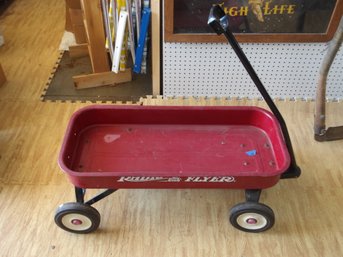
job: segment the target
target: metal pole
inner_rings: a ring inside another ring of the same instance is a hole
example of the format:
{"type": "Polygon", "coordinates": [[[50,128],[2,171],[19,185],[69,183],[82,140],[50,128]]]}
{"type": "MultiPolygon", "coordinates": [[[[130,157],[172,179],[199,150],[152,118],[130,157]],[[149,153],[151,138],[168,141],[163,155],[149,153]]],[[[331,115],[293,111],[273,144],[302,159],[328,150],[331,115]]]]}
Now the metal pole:
{"type": "Polygon", "coordinates": [[[317,89],[316,94],[316,101],[314,119],[314,131],[315,135],[320,136],[325,134],[326,130],[325,120],[326,110],[325,106],[326,104],[326,84],[327,78],[330,68],[339,49],[342,43],[343,39],[343,18],[341,18],[339,25],[335,34],[332,40],[329,45],[329,47],[321,65],[319,73],[319,77],[317,89]]]}

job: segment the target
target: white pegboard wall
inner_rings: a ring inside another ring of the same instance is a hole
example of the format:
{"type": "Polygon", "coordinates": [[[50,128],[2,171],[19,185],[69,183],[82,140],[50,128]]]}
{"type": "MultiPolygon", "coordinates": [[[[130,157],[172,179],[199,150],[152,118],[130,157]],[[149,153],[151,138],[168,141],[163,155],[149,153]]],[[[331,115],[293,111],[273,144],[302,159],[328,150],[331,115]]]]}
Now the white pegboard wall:
{"type": "MultiPolygon", "coordinates": [[[[203,43],[163,43],[163,95],[168,96],[248,97],[257,99],[260,95],[238,58],[229,44],[203,43]]],[[[318,78],[318,74],[322,61],[327,50],[327,43],[242,43],[241,46],[261,80],[273,98],[295,98],[314,99],[318,78]]],[[[327,98],[331,100],[343,99],[343,50],[340,49],[331,67],[327,82],[327,98]]]]}

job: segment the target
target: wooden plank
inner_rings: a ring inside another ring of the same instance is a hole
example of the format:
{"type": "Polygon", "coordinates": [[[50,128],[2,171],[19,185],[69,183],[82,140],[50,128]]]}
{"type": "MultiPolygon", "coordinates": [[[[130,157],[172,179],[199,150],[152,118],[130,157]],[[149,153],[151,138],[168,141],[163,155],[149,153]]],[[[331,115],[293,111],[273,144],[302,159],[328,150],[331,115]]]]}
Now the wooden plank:
{"type": "Polygon", "coordinates": [[[71,21],[72,24],[75,25],[83,25],[83,13],[81,9],[79,9],[69,8],[68,10],[71,21]]]}
{"type": "MultiPolygon", "coordinates": [[[[80,0],[65,0],[65,11],[66,9],[65,18],[66,16],[65,23],[65,30],[68,31],[73,32],[75,35],[73,24],[75,24],[75,19],[73,22],[71,16],[74,16],[73,11],[72,12],[69,10],[80,10],[81,14],[81,23],[83,26],[82,12],[81,7],[80,0]]],[[[77,39],[76,41],[79,43],[77,39]]],[[[82,41],[85,42],[87,41],[82,41]]],[[[78,25],[80,25],[79,23],[78,25]]]]}
{"type": "Polygon", "coordinates": [[[68,8],[79,9],[81,9],[81,5],[80,0],[65,0],[66,4],[68,8]]]}
{"type": "Polygon", "coordinates": [[[152,55],[152,87],[153,95],[155,96],[159,95],[161,91],[160,88],[160,71],[161,73],[160,67],[161,63],[160,48],[160,7],[161,1],[159,0],[151,0],[151,18],[152,50],[153,48],[152,55]]]}
{"type": "Polygon", "coordinates": [[[101,7],[100,0],[81,0],[82,7],[84,14],[84,21],[87,37],[90,57],[92,65],[93,72],[96,73],[110,71],[108,56],[105,46],[105,34],[103,22],[103,18],[101,7]]]}
{"type": "Polygon", "coordinates": [[[7,80],[5,74],[1,65],[0,63],[0,86],[2,86],[7,80]]]}
{"type": "Polygon", "coordinates": [[[74,59],[87,56],[89,55],[88,48],[88,44],[79,44],[77,45],[69,46],[69,54],[70,58],[74,59]]]}
{"type": "Polygon", "coordinates": [[[81,25],[72,25],[73,31],[75,38],[77,44],[80,44],[87,43],[87,38],[85,28],[83,24],[81,25]]]}
{"type": "Polygon", "coordinates": [[[66,4],[66,9],[65,13],[66,11],[65,20],[65,30],[68,31],[72,32],[72,24],[69,12],[69,8],[66,4]]]}
{"type": "Polygon", "coordinates": [[[123,83],[128,82],[132,80],[132,74],[131,69],[127,69],[127,70],[116,73],[111,72],[95,73],[91,74],[74,76],[73,79],[75,86],[76,89],[80,89],[96,87],[110,85],[123,83]]]}

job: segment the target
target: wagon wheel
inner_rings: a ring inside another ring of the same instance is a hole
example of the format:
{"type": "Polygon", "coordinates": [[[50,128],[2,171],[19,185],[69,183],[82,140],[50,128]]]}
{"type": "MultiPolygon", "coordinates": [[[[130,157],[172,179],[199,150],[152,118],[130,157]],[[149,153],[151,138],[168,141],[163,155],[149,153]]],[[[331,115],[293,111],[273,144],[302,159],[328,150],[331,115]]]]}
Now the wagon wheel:
{"type": "Polygon", "coordinates": [[[272,209],[266,205],[260,203],[252,202],[243,202],[245,203],[240,203],[236,205],[231,209],[230,214],[230,221],[233,226],[238,229],[247,232],[253,232],[255,233],[265,231],[271,228],[274,224],[275,218],[274,213],[272,209]]]}
{"type": "Polygon", "coordinates": [[[65,230],[70,232],[82,234],[89,233],[96,230],[100,223],[100,215],[98,211],[94,208],[88,205],[76,202],[70,202],[72,203],[67,203],[60,205],[56,211],[55,216],[55,223],[61,228],[65,230]]]}

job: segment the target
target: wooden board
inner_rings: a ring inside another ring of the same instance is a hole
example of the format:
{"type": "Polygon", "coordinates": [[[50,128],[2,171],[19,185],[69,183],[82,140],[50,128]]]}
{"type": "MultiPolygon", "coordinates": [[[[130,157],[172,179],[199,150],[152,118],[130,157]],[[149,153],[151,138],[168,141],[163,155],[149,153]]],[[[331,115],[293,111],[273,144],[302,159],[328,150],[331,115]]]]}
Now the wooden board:
{"type": "Polygon", "coordinates": [[[67,7],[70,8],[77,9],[81,9],[81,5],[80,0],[65,0],[66,4],[67,7]]]}
{"type": "MultiPolygon", "coordinates": [[[[87,43],[87,37],[84,24],[83,16],[83,12],[80,5],[80,8],[70,8],[72,7],[67,8],[66,13],[67,20],[66,25],[69,21],[69,26],[74,34],[76,42],[77,44],[87,43]]],[[[75,4],[71,5],[75,7],[75,4]]],[[[66,30],[68,30],[67,27],[66,30]]]]}
{"type": "Polygon", "coordinates": [[[84,23],[86,31],[88,43],[89,50],[89,54],[91,59],[93,71],[95,73],[110,71],[108,56],[105,46],[105,36],[100,0],[81,0],[82,7],[84,14],[84,23]]]}
{"type": "Polygon", "coordinates": [[[158,0],[151,0],[151,31],[152,43],[151,41],[152,46],[151,47],[155,50],[150,52],[152,52],[152,72],[153,80],[152,78],[153,83],[152,88],[153,86],[153,95],[159,95],[161,92],[161,85],[160,81],[161,81],[160,75],[161,71],[161,66],[160,45],[160,25],[161,27],[160,20],[160,6],[161,2],[158,0]]]}
{"type": "Polygon", "coordinates": [[[69,12],[69,8],[66,4],[65,19],[65,30],[71,32],[73,32],[72,24],[69,12]]]}
{"type": "Polygon", "coordinates": [[[81,9],[79,9],[69,8],[69,14],[71,19],[71,23],[75,25],[83,25],[83,13],[81,9]]]}
{"type": "Polygon", "coordinates": [[[70,58],[74,59],[82,57],[87,56],[89,55],[88,48],[88,44],[77,44],[79,45],[75,45],[69,46],[69,54],[70,58]]]}
{"type": "Polygon", "coordinates": [[[74,32],[73,29],[72,23],[73,23],[71,19],[71,15],[69,11],[71,9],[76,9],[81,10],[81,7],[80,0],[65,0],[65,14],[66,20],[65,27],[66,31],[74,32]]]}
{"type": "Polygon", "coordinates": [[[72,25],[72,29],[75,37],[75,40],[77,44],[82,44],[87,43],[87,37],[84,25],[72,25]]]}
{"type": "Polygon", "coordinates": [[[100,86],[113,85],[128,82],[132,80],[132,72],[130,68],[124,71],[120,71],[119,73],[108,72],[96,73],[84,75],[74,76],[73,79],[75,84],[75,88],[77,89],[81,89],[100,86]]]}
{"type": "Polygon", "coordinates": [[[7,80],[5,74],[1,65],[1,62],[0,64],[0,86],[2,86],[6,81],[7,80]]]}

